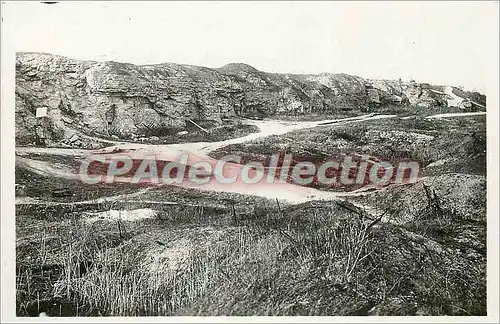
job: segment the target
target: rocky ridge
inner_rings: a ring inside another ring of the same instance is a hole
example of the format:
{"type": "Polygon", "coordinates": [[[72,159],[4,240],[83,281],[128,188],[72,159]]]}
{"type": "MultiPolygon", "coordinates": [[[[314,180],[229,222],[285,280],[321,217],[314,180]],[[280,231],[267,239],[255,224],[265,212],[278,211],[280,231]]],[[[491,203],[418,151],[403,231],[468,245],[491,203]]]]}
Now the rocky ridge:
{"type": "MultiPolygon", "coordinates": [[[[413,82],[382,80],[369,80],[346,74],[323,73],[318,75],[279,74],[263,72],[243,63],[231,63],[217,69],[169,63],[150,65],[136,65],[127,63],[84,61],[44,53],[18,53],[16,61],[16,142],[19,146],[41,142],[48,144],[64,141],[74,144],[80,134],[124,139],[152,135],[170,134],[185,131],[186,127],[209,121],[215,125],[226,119],[237,117],[270,117],[283,115],[332,114],[349,110],[370,111],[388,105],[413,105],[431,109],[438,106],[448,106],[450,102],[460,107],[461,102],[449,95],[449,88],[413,82]],[[39,108],[46,108],[46,117],[37,118],[36,113],[39,108]]],[[[484,98],[475,94],[476,103],[484,98]]],[[[459,98],[464,98],[468,93],[462,91],[459,98]]]]}

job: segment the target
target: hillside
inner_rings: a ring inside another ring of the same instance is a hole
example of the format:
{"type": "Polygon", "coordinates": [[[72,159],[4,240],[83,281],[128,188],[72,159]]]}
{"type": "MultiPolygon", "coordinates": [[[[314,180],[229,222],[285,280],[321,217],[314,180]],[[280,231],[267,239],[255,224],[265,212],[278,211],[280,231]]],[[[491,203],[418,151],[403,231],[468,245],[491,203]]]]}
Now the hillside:
{"type": "MultiPolygon", "coordinates": [[[[208,128],[221,125],[222,120],[237,117],[278,117],[289,115],[327,114],[332,115],[348,111],[375,111],[384,106],[418,107],[433,110],[437,107],[445,107],[453,103],[460,109],[483,109],[483,105],[477,106],[473,104],[464,105],[445,92],[445,87],[418,83],[384,80],[369,80],[345,74],[302,75],[267,73],[241,63],[228,64],[218,69],[170,63],[140,66],[127,63],[84,61],[43,53],[18,53],[16,61],[16,144],[21,145],[56,145],[61,142],[72,145],[76,136],[86,135],[124,139],[132,139],[143,136],[175,134],[201,123],[208,128]],[[35,118],[37,108],[47,108],[47,118],[35,118]]],[[[452,93],[477,100],[484,100],[480,94],[457,90],[452,93]]]]}

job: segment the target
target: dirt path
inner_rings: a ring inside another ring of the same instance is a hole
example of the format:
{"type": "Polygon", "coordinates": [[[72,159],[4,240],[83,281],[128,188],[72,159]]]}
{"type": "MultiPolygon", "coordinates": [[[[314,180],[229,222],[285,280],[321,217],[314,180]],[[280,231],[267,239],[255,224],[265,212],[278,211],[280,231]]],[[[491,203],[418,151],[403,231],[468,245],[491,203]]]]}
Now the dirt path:
{"type": "Polygon", "coordinates": [[[475,116],[480,115],[486,115],[486,112],[469,112],[467,113],[446,113],[434,115],[426,117],[428,119],[440,118],[459,117],[475,116]]]}
{"type": "MultiPolygon", "coordinates": [[[[39,205],[47,205],[51,206],[56,205],[88,205],[97,204],[115,201],[122,201],[124,200],[128,202],[143,202],[140,200],[129,200],[132,198],[140,197],[148,191],[152,189],[152,187],[141,189],[137,191],[137,192],[106,197],[102,197],[83,201],[69,202],[44,201],[29,197],[22,197],[16,198],[16,205],[30,205],[34,204],[39,205]]],[[[160,203],[167,204],[178,204],[173,202],[162,202],[160,203]]]]}
{"type": "MultiPolygon", "coordinates": [[[[179,184],[173,183],[163,185],[175,186],[183,188],[194,189],[205,191],[232,193],[247,195],[251,195],[264,198],[274,199],[278,199],[284,202],[295,204],[301,203],[313,200],[334,200],[346,197],[358,196],[372,193],[373,191],[385,190],[391,186],[380,188],[373,186],[368,186],[349,192],[340,192],[324,191],[308,187],[301,186],[289,183],[280,183],[275,181],[271,183],[263,182],[253,184],[249,184],[239,181],[233,184],[223,184],[213,179],[209,182],[201,185],[186,180],[179,184]]],[[[18,158],[18,163],[25,168],[40,175],[49,176],[54,176],[69,179],[76,179],[80,180],[80,176],[69,168],[61,166],[54,167],[52,163],[43,161],[25,158],[18,158]]],[[[131,194],[127,194],[90,200],[86,202],[78,202],[78,204],[93,203],[121,199],[128,199],[132,198],[131,194]]],[[[227,166],[225,170],[229,173],[228,177],[238,173],[241,167],[240,165],[227,166]]],[[[131,183],[133,178],[118,176],[114,178],[114,182],[119,183],[131,183]]],[[[23,202],[29,204],[34,203],[31,199],[23,202]]],[[[24,203],[20,200],[15,203],[24,203]]],[[[212,159],[216,163],[217,160],[212,159]]]]}
{"type": "MultiPolygon", "coordinates": [[[[32,148],[22,147],[16,148],[16,153],[29,153],[86,156],[97,154],[107,156],[119,151],[134,159],[143,159],[149,156],[154,156],[156,160],[176,161],[181,153],[189,153],[188,166],[202,160],[214,164],[218,161],[207,156],[209,152],[228,145],[242,143],[273,135],[280,135],[297,130],[318,127],[325,125],[353,123],[370,120],[396,117],[396,115],[370,115],[362,116],[343,119],[306,122],[295,122],[274,120],[248,121],[248,123],[258,126],[260,131],[238,138],[216,142],[201,142],[165,145],[157,145],[137,143],[120,143],[114,146],[95,151],[89,150],[50,148],[32,148]]],[[[330,192],[288,183],[270,183],[262,182],[255,184],[238,183],[232,184],[222,184],[214,180],[202,185],[195,184],[190,181],[185,181],[181,184],[165,184],[208,191],[233,193],[256,196],[273,199],[278,199],[292,203],[301,203],[313,200],[333,200],[350,196],[368,194],[375,191],[384,190],[388,188],[366,187],[359,190],[348,192],[330,192]]],[[[75,179],[81,177],[68,168],[42,161],[18,157],[17,161],[22,165],[37,173],[75,179]]],[[[481,113],[459,113],[455,114],[443,114],[447,116],[464,116],[475,115],[481,113]]],[[[131,177],[115,177],[116,182],[131,182],[131,177]]],[[[229,171],[237,172],[243,166],[235,164],[229,167],[229,171]]],[[[427,118],[440,118],[438,114],[427,118]]]]}
{"type": "MultiPolygon", "coordinates": [[[[163,145],[156,145],[136,143],[120,143],[114,146],[95,151],[78,149],[42,148],[32,148],[22,147],[16,148],[16,153],[31,153],[82,156],[83,157],[98,154],[106,156],[112,155],[117,151],[124,152],[133,159],[142,159],[153,155],[156,160],[177,161],[181,153],[189,153],[188,166],[202,160],[214,164],[218,161],[207,156],[209,152],[228,145],[241,143],[273,135],[280,135],[297,130],[333,124],[342,124],[376,119],[397,117],[393,115],[370,115],[334,120],[328,120],[309,122],[295,122],[274,120],[248,121],[248,123],[258,126],[260,131],[238,138],[216,142],[203,142],[163,145]]],[[[363,191],[355,192],[327,192],[288,183],[270,183],[246,184],[241,182],[229,185],[220,183],[214,179],[206,184],[198,185],[186,180],[181,184],[170,184],[178,186],[208,191],[222,192],[252,195],[267,198],[278,199],[292,203],[300,203],[312,200],[329,200],[348,195],[362,194],[370,189],[365,187],[363,191]]],[[[22,157],[18,157],[16,162],[32,171],[42,175],[50,175],[72,179],[80,179],[80,176],[68,168],[51,163],[22,157]]],[[[115,177],[116,182],[131,182],[131,177],[115,177]]],[[[238,165],[229,166],[229,172],[238,172],[242,166],[238,165]]]]}
{"type": "Polygon", "coordinates": [[[212,151],[228,145],[242,143],[274,135],[281,135],[292,131],[316,127],[333,124],[342,124],[376,119],[397,117],[394,115],[379,115],[370,114],[366,115],[342,119],[317,121],[311,122],[297,121],[297,122],[274,120],[264,120],[260,121],[252,120],[247,120],[246,123],[259,127],[259,132],[249,134],[242,137],[216,142],[198,142],[160,145],[139,143],[107,141],[107,142],[116,145],[97,150],[69,149],[63,148],[20,147],[16,147],[16,154],[28,153],[64,155],[82,156],[96,154],[106,154],[118,151],[125,151],[130,152],[134,151],[146,153],[169,152],[178,151],[192,153],[201,156],[205,156],[212,151]]]}
{"type": "Polygon", "coordinates": [[[307,122],[301,121],[293,122],[289,121],[271,120],[264,120],[260,121],[252,120],[247,120],[246,123],[259,127],[259,132],[249,134],[242,137],[216,142],[200,142],[160,145],[137,143],[122,143],[99,150],[93,152],[97,153],[104,154],[119,150],[126,151],[140,151],[144,153],[149,152],[155,153],[158,152],[166,152],[175,150],[194,154],[205,157],[209,153],[215,150],[229,145],[247,142],[274,135],[281,135],[298,130],[317,127],[332,124],[344,124],[354,122],[359,122],[369,120],[387,118],[393,118],[397,115],[379,115],[370,114],[360,116],[342,119],[307,122]]]}

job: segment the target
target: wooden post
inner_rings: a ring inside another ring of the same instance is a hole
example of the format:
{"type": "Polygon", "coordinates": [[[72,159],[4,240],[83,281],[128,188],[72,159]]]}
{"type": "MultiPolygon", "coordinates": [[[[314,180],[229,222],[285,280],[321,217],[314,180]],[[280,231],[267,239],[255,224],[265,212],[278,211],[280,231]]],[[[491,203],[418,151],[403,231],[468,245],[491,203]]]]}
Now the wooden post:
{"type": "Polygon", "coordinates": [[[237,216],[234,205],[232,205],[232,208],[233,222],[235,226],[237,223],[237,216]]]}
{"type": "Polygon", "coordinates": [[[278,210],[281,216],[283,216],[283,215],[279,202],[278,198],[276,198],[277,206],[278,206],[278,210]]]}
{"type": "Polygon", "coordinates": [[[189,118],[185,118],[200,129],[206,133],[210,133],[208,131],[199,125],[189,118]]]}

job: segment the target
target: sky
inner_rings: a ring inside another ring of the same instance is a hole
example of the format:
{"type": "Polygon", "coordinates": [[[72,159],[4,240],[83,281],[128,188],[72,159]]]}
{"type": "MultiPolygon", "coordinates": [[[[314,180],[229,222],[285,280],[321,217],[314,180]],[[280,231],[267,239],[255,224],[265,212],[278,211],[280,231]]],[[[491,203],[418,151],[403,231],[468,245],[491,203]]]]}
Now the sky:
{"type": "Polygon", "coordinates": [[[466,89],[484,91],[491,50],[491,33],[498,30],[498,3],[490,2],[255,2],[65,2],[49,5],[36,2],[7,3],[2,8],[3,30],[2,41],[14,51],[46,52],[75,58],[103,61],[110,60],[140,64],[171,62],[205,66],[215,68],[233,62],[247,63],[262,71],[285,73],[346,73],[368,78],[415,80],[421,82],[462,86],[466,89]]]}

